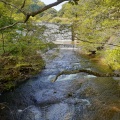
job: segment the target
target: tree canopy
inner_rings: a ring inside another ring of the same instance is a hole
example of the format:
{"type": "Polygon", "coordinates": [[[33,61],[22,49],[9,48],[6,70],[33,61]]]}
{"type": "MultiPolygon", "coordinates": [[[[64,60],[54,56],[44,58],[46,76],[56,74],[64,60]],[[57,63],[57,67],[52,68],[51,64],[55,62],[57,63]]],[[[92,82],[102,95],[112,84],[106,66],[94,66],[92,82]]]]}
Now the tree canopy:
{"type": "Polygon", "coordinates": [[[120,33],[119,35],[120,29],[120,1],[118,0],[80,0],[77,6],[72,6],[71,4],[65,3],[62,8],[58,13],[58,17],[59,15],[60,19],[62,18],[68,18],[69,23],[72,23],[73,25],[75,38],[74,39],[78,40],[79,44],[83,50],[84,52],[88,53],[91,51],[95,51],[104,58],[104,62],[108,64],[111,68],[116,69],[120,69],[120,61],[118,60],[120,57],[120,33]]]}
{"type": "Polygon", "coordinates": [[[53,8],[52,7],[57,5],[65,1],[68,1],[73,4],[73,3],[77,4],[78,2],[78,0],[58,0],[55,2],[48,5],[43,5],[45,4],[38,0],[23,0],[19,1],[7,0],[1,0],[0,3],[0,5],[2,9],[0,10],[1,16],[3,16],[2,14],[5,10],[6,14],[7,14],[11,15],[8,17],[13,18],[15,16],[16,19],[15,20],[17,21],[13,22],[11,23],[13,24],[10,24],[6,26],[6,25],[1,27],[0,30],[5,30],[3,29],[9,28],[19,23],[26,23],[30,17],[33,17],[49,9],[49,8],[53,8]]]}
{"type": "MultiPolygon", "coordinates": [[[[43,34],[46,28],[45,26],[41,27],[34,24],[35,22],[44,21],[58,23],[62,24],[64,23],[70,24],[72,29],[73,35],[73,39],[77,40],[77,44],[81,47],[81,51],[88,54],[94,50],[98,57],[103,60],[103,63],[107,64],[114,70],[120,69],[120,59],[119,61],[120,55],[120,0],[62,0],[56,0],[56,2],[46,5],[39,0],[0,0],[0,58],[0,64],[1,68],[0,75],[0,79],[4,84],[4,80],[12,79],[20,76],[26,77],[25,74],[31,74],[32,71],[38,71],[40,67],[44,67],[44,62],[40,56],[39,57],[36,51],[40,50],[41,51],[45,51],[56,46],[52,43],[45,42],[45,37],[43,34]],[[69,1],[63,5],[61,11],[56,11],[53,7],[65,1],[69,1]],[[41,60],[37,62],[37,58],[41,60]],[[26,67],[29,68],[30,69],[26,69],[26,67]],[[22,73],[25,71],[27,73],[22,73]]],[[[10,82],[9,88],[12,84],[10,82]]]]}

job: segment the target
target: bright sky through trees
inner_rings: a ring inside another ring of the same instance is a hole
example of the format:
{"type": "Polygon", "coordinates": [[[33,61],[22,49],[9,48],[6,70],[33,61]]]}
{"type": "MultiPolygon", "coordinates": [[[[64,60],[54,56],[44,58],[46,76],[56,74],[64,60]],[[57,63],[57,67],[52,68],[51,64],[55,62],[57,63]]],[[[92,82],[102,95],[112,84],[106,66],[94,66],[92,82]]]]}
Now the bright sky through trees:
{"type": "MultiPolygon", "coordinates": [[[[40,0],[46,4],[46,5],[57,1],[58,0],[40,0]]],[[[55,8],[56,10],[60,10],[62,6],[64,3],[62,3],[54,7],[52,8],[55,8]]]]}

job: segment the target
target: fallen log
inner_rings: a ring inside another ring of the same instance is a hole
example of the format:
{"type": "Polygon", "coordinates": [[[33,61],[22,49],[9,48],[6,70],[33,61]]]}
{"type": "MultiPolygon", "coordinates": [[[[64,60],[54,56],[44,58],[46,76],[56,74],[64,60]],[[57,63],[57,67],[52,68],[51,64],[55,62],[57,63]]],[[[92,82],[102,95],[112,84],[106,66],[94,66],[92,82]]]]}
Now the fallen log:
{"type": "Polygon", "coordinates": [[[80,69],[78,70],[66,70],[61,72],[56,75],[56,77],[50,82],[55,82],[58,78],[59,76],[63,75],[76,74],[82,72],[92,75],[96,76],[97,77],[120,77],[120,74],[114,73],[100,73],[93,71],[84,69],[80,69]]]}

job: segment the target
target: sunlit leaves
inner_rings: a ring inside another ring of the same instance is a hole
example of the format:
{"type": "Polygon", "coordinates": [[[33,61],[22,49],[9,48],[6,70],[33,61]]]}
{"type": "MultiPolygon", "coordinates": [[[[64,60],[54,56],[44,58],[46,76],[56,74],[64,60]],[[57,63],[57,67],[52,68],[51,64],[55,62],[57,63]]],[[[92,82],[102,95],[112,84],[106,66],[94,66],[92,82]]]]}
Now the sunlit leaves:
{"type": "Polygon", "coordinates": [[[107,4],[110,8],[111,6],[120,7],[120,1],[118,0],[104,0],[104,1],[106,4],[106,6],[107,4]]]}
{"type": "Polygon", "coordinates": [[[120,48],[114,48],[116,49],[106,50],[105,55],[105,62],[112,68],[116,70],[116,69],[120,69],[120,48]]]}

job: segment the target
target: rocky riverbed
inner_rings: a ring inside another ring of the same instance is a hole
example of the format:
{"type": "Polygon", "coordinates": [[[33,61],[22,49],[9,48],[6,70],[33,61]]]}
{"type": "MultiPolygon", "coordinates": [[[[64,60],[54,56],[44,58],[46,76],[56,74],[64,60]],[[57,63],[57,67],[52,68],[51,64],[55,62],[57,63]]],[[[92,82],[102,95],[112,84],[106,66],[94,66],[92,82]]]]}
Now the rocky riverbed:
{"type": "Polygon", "coordinates": [[[92,75],[89,75],[85,73],[72,74],[68,75],[62,75],[58,78],[56,82],[52,82],[55,76],[60,72],[64,70],[70,70],[82,68],[95,70],[99,71],[99,69],[94,66],[89,60],[77,54],[77,52],[73,48],[65,49],[60,48],[60,50],[49,51],[43,56],[46,61],[46,67],[41,73],[30,79],[25,83],[20,86],[16,89],[12,91],[0,95],[0,120],[120,120],[120,88],[119,84],[120,78],[100,77],[96,77],[92,75]]]}

